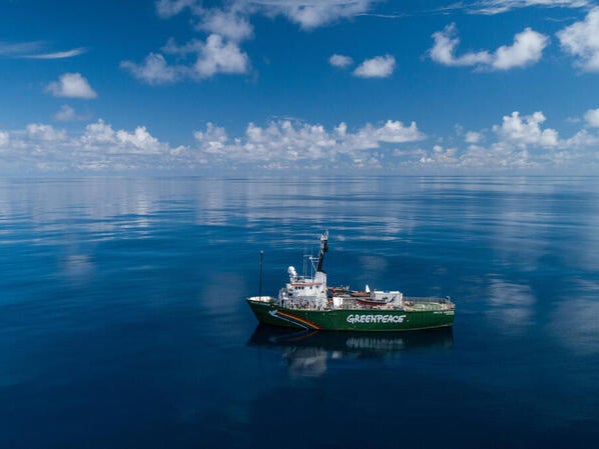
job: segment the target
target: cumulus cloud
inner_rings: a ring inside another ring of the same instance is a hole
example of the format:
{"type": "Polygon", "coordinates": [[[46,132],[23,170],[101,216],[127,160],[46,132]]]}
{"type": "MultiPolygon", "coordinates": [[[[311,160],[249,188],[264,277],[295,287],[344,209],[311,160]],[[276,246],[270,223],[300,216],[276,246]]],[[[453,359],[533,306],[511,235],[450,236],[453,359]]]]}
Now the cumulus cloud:
{"type": "Polygon", "coordinates": [[[212,34],[208,38],[205,44],[201,45],[198,52],[198,57],[194,67],[197,74],[200,78],[207,78],[213,76],[218,73],[231,74],[242,74],[247,72],[249,67],[249,60],[247,54],[241,51],[239,47],[233,42],[225,42],[220,35],[212,34]]]}
{"type": "Polygon", "coordinates": [[[583,21],[577,22],[565,28],[557,33],[562,49],[575,58],[575,64],[585,70],[594,72],[599,70],[599,8],[593,8],[587,15],[583,21]]]}
{"type": "Polygon", "coordinates": [[[344,68],[345,68],[353,64],[353,60],[351,57],[343,55],[337,54],[333,54],[329,59],[329,64],[335,67],[344,68]]]}
{"type": "Polygon", "coordinates": [[[68,105],[62,105],[60,109],[53,116],[54,120],[59,121],[72,121],[85,120],[89,119],[89,115],[81,115],[76,112],[75,109],[68,105]]]}
{"type": "Polygon", "coordinates": [[[63,105],[58,112],[54,115],[54,119],[58,121],[69,121],[74,120],[76,119],[76,115],[75,110],[71,107],[67,105],[63,105]]]}
{"type": "Polygon", "coordinates": [[[382,56],[378,56],[364,61],[354,70],[353,74],[358,77],[365,78],[385,78],[391,76],[395,67],[395,58],[390,55],[386,55],[382,56]]]}
{"type": "Polygon", "coordinates": [[[441,64],[449,66],[471,66],[479,64],[490,64],[492,60],[491,56],[487,51],[473,52],[467,53],[457,58],[454,54],[456,48],[460,42],[455,24],[448,25],[441,31],[436,32],[432,35],[434,42],[433,47],[429,50],[429,54],[432,60],[441,64]]]}
{"type": "Polygon", "coordinates": [[[8,132],[6,131],[0,131],[0,148],[7,146],[9,142],[10,138],[10,136],[8,132]]]}
{"type": "Polygon", "coordinates": [[[588,122],[570,138],[561,139],[557,130],[544,126],[547,120],[541,110],[524,116],[518,110],[504,116],[484,138],[479,132],[466,132],[462,143],[446,144],[452,139],[439,136],[431,142],[419,129],[416,123],[391,120],[375,125],[368,123],[352,129],[344,121],[334,127],[289,120],[274,121],[263,125],[249,123],[243,132],[233,136],[224,128],[211,123],[193,133],[194,144],[175,146],[161,140],[142,125],[129,130],[116,128],[100,119],[77,130],[70,127],[68,132],[43,123],[32,123],[20,130],[0,131],[0,169],[12,172],[11,168],[60,171],[97,170],[148,170],[205,171],[244,169],[286,169],[300,166],[310,171],[330,167],[362,169],[381,169],[387,172],[412,173],[419,170],[427,173],[440,172],[488,173],[510,169],[543,171],[548,174],[566,168],[572,173],[594,173],[599,166],[597,110],[592,109],[583,114],[588,122]]]}
{"type": "Polygon", "coordinates": [[[34,123],[27,125],[26,130],[27,137],[32,140],[39,140],[49,142],[65,141],[66,137],[66,130],[56,130],[50,125],[34,123]]]}
{"type": "Polygon", "coordinates": [[[499,70],[506,70],[518,67],[522,67],[536,63],[541,59],[543,50],[547,45],[549,41],[548,37],[527,27],[525,30],[515,35],[513,44],[510,46],[501,46],[496,51],[492,63],[493,68],[499,70]]]}
{"type": "Polygon", "coordinates": [[[599,134],[584,128],[568,139],[560,139],[557,130],[543,127],[546,117],[540,110],[529,115],[521,115],[517,110],[503,117],[502,122],[493,126],[494,135],[484,139],[489,141],[488,145],[482,145],[483,137],[480,133],[467,132],[465,138],[466,148],[457,146],[448,148],[437,144],[429,149],[421,147],[416,149],[397,151],[393,154],[404,160],[400,166],[433,170],[460,170],[469,174],[473,169],[480,173],[490,173],[510,169],[522,170],[537,173],[555,173],[556,169],[567,170],[571,173],[594,172],[599,166],[599,155],[595,150],[599,142],[599,134]]]}
{"type": "Polygon", "coordinates": [[[548,37],[529,28],[515,35],[512,45],[499,47],[495,52],[491,53],[485,50],[466,53],[460,56],[455,56],[455,51],[460,42],[455,24],[450,24],[441,31],[436,32],[432,35],[434,42],[433,47],[428,51],[432,60],[443,65],[452,66],[472,66],[486,68],[492,70],[508,70],[513,68],[522,67],[536,63],[541,59],[543,51],[550,41],[548,37]]]}
{"type": "Polygon", "coordinates": [[[542,112],[535,112],[531,115],[521,117],[518,111],[514,111],[510,116],[504,116],[502,125],[494,125],[493,130],[504,140],[510,142],[522,147],[529,145],[534,145],[542,147],[554,147],[558,145],[558,132],[553,129],[541,129],[541,124],[547,119],[542,112]]]}
{"type": "Polygon", "coordinates": [[[65,73],[59,77],[59,81],[54,81],[47,85],[46,90],[56,97],[78,98],[87,99],[92,99],[97,97],[97,93],[92,89],[86,78],[79,73],[65,73]]]}
{"type": "Polygon", "coordinates": [[[141,64],[137,64],[130,61],[125,61],[121,62],[120,67],[130,72],[135,77],[151,85],[163,84],[175,82],[177,80],[181,77],[183,72],[180,67],[170,66],[165,59],[163,55],[154,53],[150,53],[141,64]]]}
{"type": "Polygon", "coordinates": [[[27,125],[25,129],[8,132],[1,139],[4,143],[0,142],[0,150],[3,156],[0,160],[0,167],[6,169],[12,160],[17,168],[30,170],[49,171],[110,170],[155,170],[168,169],[176,166],[179,169],[186,168],[191,160],[183,146],[173,147],[151,135],[144,126],[139,126],[131,131],[113,128],[102,120],[89,124],[81,131],[69,133],[65,130],[59,130],[47,124],[35,123],[27,125]]]}
{"type": "Polygon", "coordinates": [[[121,61],[121,68],[127,70],[135,77],[151,85],[171,83],[184,78],[197,79],[204,79],[212,77],[218,74],[243,74],[249,71],[250,64],[247,54],[240,49],[237,43],[230,41],[226,41],[219,35],[211,34],[205,42],[194,39],[179,47],[171,38],[162,49],[164,53],[184,58],[192,55],[196,61],[187,65],[169,65],[162,54],[150,53],[142,64],[136,64],[130,61],[121,61]]]}
{"type": "MultiPolygon", "coordinates": [[[[173,48],[172,38],[161,53],[151,52],[142,63],[127,61],[121,62],[121,67],[129,72],[135,77],[149,84],[164,84],[190,78],[200,80],[220,74],[247,74],[251,65],[247,53],[240,47],[244,41],[253,37],[254,30],[250,20],[255,14],[270,17],[284,16],[304,30],[312,30],[339,20],[348,19],[367,12],[377,0],[231,0],[218,6],[207,7],[205,3],[199,0],[156,0],[155,4],[156,12],[159,17],[167,19],[185,11],[190,13],[195,30],[208,34],[204,39],[192,39],[177,49],[173,48]],[[169,63],[164,55],[172,54],[181,55],[186,54],[185,49],[195,47],[196,61],[169,63]]],[[[366,66],[356,72],[356,76],[373,77],[388,77],[394,68],[389,57],[379,57],[383,59],[369,62],[365,61],[366,66]]],[[[350,65],[347,59],[333,58],[330,63],[342,67],[350,65]]]]}
{"type": "Polygon", "coordinates": [[[425,135],[419,131],[415,122],[405,127],[402,122],[389,120],[382,126],[378,127],[368,124],[353,133],[349,132],[346,123],[341,123],[330,131],[321,125],[295,124],[288,120],[269,123],[265,128],[251,123],[247,126],[244,136],[229,138],[225,130],[209,123],[204,131],[198,131],[194,134],[204,162],[221,162],[232,161],[243,164],[251,162],[265,164],[274,163],[278,166],[287,166],[294,161],[305,160],[322,163],[338,160],[352,161],[366,150],[379,149],[384,143],[401,143],[418,141],[424,139],[425,135]]]}
{"type": "Polygon", "coordinates": [[[479,143],[482,139],[482,135],[480,133],[472,131],[470,131],[466,133],[464,140],[467,143],[475,144],[479,143]]]}
{"type": "Polygon", "coordinates": [[[152,155],[171,152],[168,144],[161,142],[149,133],[145,126],[137,126],[133,132],[129,132],[125,130],[114,130],[111,125],[107,124],[102,120],[96,121],[98,122],[87,125],[84,133],[79,140],[83,149],[88,150],[96,150],[101,148],[111,153],[122,153],[152,155]]]}
{"type": "Polygon", "coordinates": [[[584,117],[587,124],[591,127],[599,127],[599,108],[597,109],[593,109],[589,110],[586,112],[584,117]]]}

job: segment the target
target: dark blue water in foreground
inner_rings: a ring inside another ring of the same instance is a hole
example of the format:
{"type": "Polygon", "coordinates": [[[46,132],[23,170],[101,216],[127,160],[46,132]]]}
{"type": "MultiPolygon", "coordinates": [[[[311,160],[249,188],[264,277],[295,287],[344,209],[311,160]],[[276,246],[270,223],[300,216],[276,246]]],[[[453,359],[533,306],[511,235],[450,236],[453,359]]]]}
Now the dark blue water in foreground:
{"type": "Polygon", "coordinates": [[[304,180],[93,179],[57,180],[0,180],[0,448],[326,448],[457,447],[462,448],[599,447],[599,178],[376,178],[304,180]],[[454,331],[408,334],[303,334],[259,328],[243,298],[258,291],[258,252],[264,250],[264,293],[274,294],[285,281],[288,264],[302,269],[302,254],[316,248],[321,230],[330,229],[330,252],[324,264],[331,284],[400,289],[410,295],[450,295],[458,305],[454,331]]]}

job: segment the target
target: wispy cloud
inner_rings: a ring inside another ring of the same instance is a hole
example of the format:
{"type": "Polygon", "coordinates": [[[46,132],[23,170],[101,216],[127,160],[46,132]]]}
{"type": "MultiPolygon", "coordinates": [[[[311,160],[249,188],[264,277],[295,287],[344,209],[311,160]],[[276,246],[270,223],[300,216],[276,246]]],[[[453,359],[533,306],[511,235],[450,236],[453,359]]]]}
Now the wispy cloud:
{"type": "Polygon", "coordinates": [[[55,59],[62,59],[69,58],[81,55],[87,52],[89,49],[81,47],[70,50],[57,52],[34,54],[25,54],[19,57],[29,59],[48,59],[46,60],[55,59]]]}
{"type": "Polygon", "coordinates": [[[299,24],[302,29],[306,30],[310,30],[339,20],[351,18],[366,13],[376,1],[372,0],[254,0],[247,2],[258,8],[264,14],[272,16],[282,15],[292,22],[299,24]]]}
{"type": "Polygon", "coordinates": [[[463,10],[470,14],[493,15],[505,13],[517,9],[532,7],[559,8],[569,8],[576,9],[588,7],[592,5],[592,1],[588,0],[477,0],[460,2],[440,9],[446,11],[459,10],[463,10]]]}
{"type": "Polygon", "coordinates": [[[4,42],[0,42],[0,56],[8,57],[18,59],[62,59],[77,56],[85,53],[89,50],[83,47],[75,48],[70,50],[51,52],[47,51],[48,44],[43,41],[33,41],[29,42],[11,43],[4,42]]]}
{"type": "Polygon", "coordinates": [[[40,41],[32,41],[30,42],[11,43],[5,42],[0,42],[0,56],[17,57],[24,54],[35,52],[44,46],[44,42],[40,41]]]}

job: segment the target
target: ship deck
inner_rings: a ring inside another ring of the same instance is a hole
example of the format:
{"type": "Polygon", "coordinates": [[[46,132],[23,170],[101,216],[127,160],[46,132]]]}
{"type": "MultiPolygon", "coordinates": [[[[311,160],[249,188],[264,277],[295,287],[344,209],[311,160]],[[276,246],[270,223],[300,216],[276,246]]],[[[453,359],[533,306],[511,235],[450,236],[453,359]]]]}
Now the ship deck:
{"type": "Polygon", "coordinates": [[[453,310],[455,306],[452,301],[447,298],[433,297],[410,297],[404,296],[401,301],[396,301],[380,304],[365,303],[358,298],[347,295],[337,296],[335,303],[331,297],[326,306],[320,307],[316,307],[313,302],[297,298],[293,299],[287,299],[282,301],[273,297],[257,297],[248,299],[257,302],[269,303],[289,309],[302,310],[320,310],[324,311],[335,310],[360,310],[364,311],[368,310],[421,312],[430,311],[453,310]]]}

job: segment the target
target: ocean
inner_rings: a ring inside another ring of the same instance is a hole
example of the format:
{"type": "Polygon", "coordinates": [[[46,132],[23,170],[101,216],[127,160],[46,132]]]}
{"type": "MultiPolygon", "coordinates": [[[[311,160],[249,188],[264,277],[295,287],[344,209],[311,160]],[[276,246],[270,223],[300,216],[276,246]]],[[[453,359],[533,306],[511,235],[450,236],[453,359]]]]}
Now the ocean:
{"type": "Polygon", "coordinates": [[[546,448],[599,447],[599,178],[523,177],[286,177],[261,179],[143,178],[112,177],[0,179],[0,448],[107,448],[432,448],[546,448]],[[314,333],[259,326],[243,298],[259,294],[259,252],[263,251],[263,294],[275,294],[286,281],[289,264],[302,271],[305,254],[316,252],[322,231],[330,230],[329,249],[324,264],[331,285],[400,290],[409,296],[448,295],[457,305],[453,330],[390,334],[314,333]]]}

